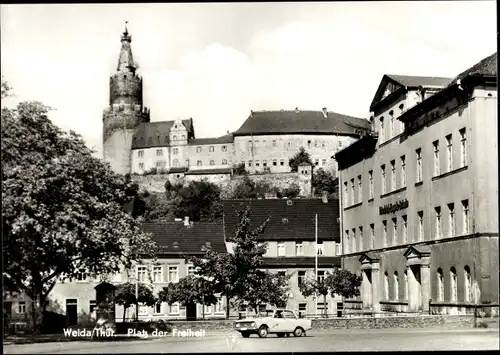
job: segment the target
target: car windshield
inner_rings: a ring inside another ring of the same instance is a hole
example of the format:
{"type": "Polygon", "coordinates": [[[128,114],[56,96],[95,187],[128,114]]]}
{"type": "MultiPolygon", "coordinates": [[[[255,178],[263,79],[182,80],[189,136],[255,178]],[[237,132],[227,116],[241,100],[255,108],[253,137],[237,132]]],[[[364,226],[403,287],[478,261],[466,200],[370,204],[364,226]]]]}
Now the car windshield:
{"type": "Polygon", "coordinates": [[[262,310],[260,311],[259,312],[259,317],[271,317],[273,315],[274,311],[272,310],[262,310]]]}

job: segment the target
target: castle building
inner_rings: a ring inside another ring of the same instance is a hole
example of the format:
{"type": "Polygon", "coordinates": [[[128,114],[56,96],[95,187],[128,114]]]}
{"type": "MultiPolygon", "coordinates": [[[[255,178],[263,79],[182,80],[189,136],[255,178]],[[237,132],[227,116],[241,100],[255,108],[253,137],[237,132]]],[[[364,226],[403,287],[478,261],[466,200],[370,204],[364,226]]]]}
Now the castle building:
{"type": "Polygon", "coordinates": [[[136,72],[137,66],[133,59],[131,47],[131,37],[126,28],[121,38],[122,46],[120,52],[117,70],[110,78],[110,106],[105,109],[103,117],[103,136],[104,158],[116,173],[139,175],[160,173],[173,181],[194,180],[205,178],[213,182],[224,182],[231,178],[233,166],[243,164],[250,174],[277,173],[287,173],[291,171],[287,161],[303,147],[310,153],[314,165],[336,173],[336,164],[331,158],[331,152],[342,148],[369,132],[371,126],[367,120],[330,112],[325,108],[319,111],[302,111],[297,108],[292,111],[253,111],[240,128],[235,132],[214,138],[196,138],[193,118],[154,122],[150,121],[150,110],[144,107],[142,91],[143,80],[136,72]]]}
{"type": "Polygon", "coordinates": [[[361,298],[349,301],[349,307],[372,312],[472,313],[478,309],[487,313],[498,313],[498,184],[497,57],[496,53],[452,79],[384,75],[371,106],[375,134],[365,136],[334,155],[340,168],[341,226],[343,238],[343,267],[363,276],[361,298]]]}

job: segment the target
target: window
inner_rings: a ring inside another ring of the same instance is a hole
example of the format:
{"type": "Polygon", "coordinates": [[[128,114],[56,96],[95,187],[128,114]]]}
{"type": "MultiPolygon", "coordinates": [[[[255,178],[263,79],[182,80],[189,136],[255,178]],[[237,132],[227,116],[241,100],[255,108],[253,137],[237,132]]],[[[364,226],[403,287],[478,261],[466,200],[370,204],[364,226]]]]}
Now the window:
{"type": "Polygon", "coordinates": [[[299,317],[302,318],[306,317],[307,313],[307,303],[299,303],[298,308],[299,317]]]}
{"type": "Polygon", "coordinates": [[[298,286],[299,286],[305,282],[306,276],[306,271],[303,271],[299,270],[298,273],[298,280],[297,278],[298,286]]]}
{"type": "Polygon", "coordinates": [[[156,168],[160,169],[164,167],[165,163],[166,162],[161,161],[157,161],[156,164],[156,168]]]}
{"type": "Polygon", "coordinates": [[[385,194],[386,192],[386,176],[385,165],[382,165],[381,168],[381,194],[385,194]]]}
{"type": "Polygon", "coordinates": [[[250,140],[247,141],[247,146],[250,147],[252,146],[252,141],[250,140]]]}
{"type": "Polygon", "coordinates": [[[397,244],[397,218],[392,218],[392,225],[393,229],[392,238],[392,244],[395,245],[397,244]]]}
{"type": "Polygon", "coordinates": [[[469,266],[466,265],[464,268],[464,298],[465,302],[472,302],[474,298],[472,292],[472,281],[471,272],[469,266]]]}
{"type": "Polygon", "coordinates": [[[303,253],[303,246],[302,242],[296,242],[296,256],[301,256],[305,255],[303,253]]]}
{"type": "Polygon", "coordinates": [[[179,160],[178,159],[174,159],[173,162],[173,167],[179,167],[179,160]]]}
{"type": "Polygon", "coordinates": [[[374,196],[374,187],[373,174],[373,170],[370,170],[369,173],[369,197],[371,200],[374,196]]]}
{"type": "Polygon", "coordinates": [[[169,282],[178,282],[178,267],[176,266],[169,266],[168,269],[169,282]]]}
{"type": "Polygon", "coordinates": [[[340,139],[338,142],[338,147],[341,148],[343,144],[343,143],[340,139]]]}
{"type": "Polygon", "coordinates": [[[328,312],[328,302],[326,305],[322,302],[317,302],[317,313],[324,314],[325,314],[325,309],[326,307],[326,312],[328,312]]]}
{"type": "Polygon", "coordinates": [[[227,165],[227,163],[228,163],[226,159],[223,159],[222,161],[222,165],[227,165]]]}
{"type": "Polygon", "coordinates": [[[354,205],[355,202],[355,188],[354,179],[355,178],[351,179],[351,200],[354,205]]]}
{"type": "Polygon", "coordinates": [[[394,190],[397,188],[396,181],[396,164],[395,160],[393,160],[390,162],[391,166],[391,189],[394,190]]]}
{"type": "Polygon", "coordinates": [[[318,270],[317,273],[317,280],[318,282],[322,282],[324,280],[325,276],[325,271],[323,270],[318,270]]]}
{"type": "Polygon", "coordinates": [[[390,112],[391,115],[390,119],[389,134],[389,138],[392,138],[395,132],[394,129],[394,120],[393,111],[390,112]]]}
{"type": "Polygon", "coordinates": [[[455,218],[455,214],[454,203],[450,203],[449,205],[448,203],[449,219],[449,226],[448,231],[449,237],[454,237],[455,235],[455,225],[456,227],[455,218]]]}
{"type": "Polygon", "coordinates": [[[457,292],[458,294],[457,285],[457,275],[455,267],[451,267],[450,270],[450,301],[457,301],[457,292]]]}
{"type": "Polygon", "coordinates": [[[383,245],[385,248],[388,244],[387,226],[387,222],[385,219],[383,222],[382,220],[383,234],[383,245]]]}
{"type": "Polygon", "coordinates": [[[422,165],[422,157],[421,148],[420,148],[416,150],[416,181],[417,183],[422,182],[423,178],[422,165]]]}
{"type": "Polygon", "coordinates": [[[418,241],[423,241],[424,239],[424,220],[423,211],[419,211],[418,213],[417,211],[418,225],[418,241]]]}
{"type": "Polygon", "coordinates": [[[436,176],[440,175],[440,169],[439,150],[439,142],[438,140],[433,142],[433,150],[434,168],[434,176],[436,176]]]}
{"type": "Polygon", "coordinates": [[[463,229],[463,234],[468,234],[469,232],[469,205],[468,200],[463,200],[462,202],[461,200],[462,206],[462,211],[463,229]]]}
{"type": "Polygon", "coordinates": [[[210,160],[209,165],[214,166],[212,165],[216,165],[215,164],[214,160],[210,160]]]}
{"type": "Polygon", "coordinates": [[[189,159],[186,159],[185,162],[185,166],[188,167],[189,167],[189,159]]]}
{"type": "Polygon", "coordinates": [[[326,159],[322,159],[322,166],[326,165],[326,159]]]}
{"type": "Polygon", "coordinates": [[[161,149],[157,149],[156,152],[156,156],[162,156],[163,154],[163,150],[161,149]]]}
{"type": "Polygon", "coordinates": [[[357,178],[358,180],[358,202],[362,202],[362,177],[360,174],[357,178]]]}
{"type": "Polygon", "coordinates": [[[179,307],[178,303],[174,303],[174,304],[169,305],[169,314],[175,314],[173,315],[179,314],[179,307]]]}
{"type": "Polygon", "coordinates": [[[409,298],[409,293],[408,278],[408,274],[406,269],[404,272],[404,298],[407,302],[409,298]]]}
{"type": "Polygon", "coordinates": [[[347,182],[348,181],[344,182],[344,202],[345,206],[348,206],[349,205],[348,192],[348,184],[347,182]]]}
{"type": "Polygon", "coordinates": [[[160,302],[156,302],[154,308],[154,313],[157,314],[163,314],[162,305],[162,303],[160,302]]]}
{"type": "Polygon", "coordinates": [[[263,160],[263,167],[266,167],[267,165],[267,160],[263,160]]]}
{"type": "Polygon", "coordinates": [[[139,150],[138,153],[138,157],[141,158],[144,156],[144,151],[143,150],[139,150]]]}
{"type": "Polygon", "coordinates": [[[214,152],[214,147],[212,146],[209,147],[209,152],[214,152]]]}
{"type": "Polygon", "coordinates": [[[185,140],[186,139],[186,135],[182,134],[181,137],[182,140],[185,140]]]}
{"type": "Polygon", "coordinates": [[[399,300],[399,282],[398,271],[394,272],[393,281],[393,299],[395,300],[399,300]]]}
{"type": "Polygon", "coordinates": [[[195,271],[195,269],[194,265],[188,265],[187,268],[187,275],[190,276],[194,275],[195,271]]]}
{"type": "Polygon", "coordinates": [[[275,147],[277,146],[277,141],[275,140],[272,141],[272,146],[275,147]]]}
{"type": "Polygon", "coordinates": [[[385,135],[384,132],[385,134],[384,121],[384,117],[380,117],[380,133],[379,131],[380,135],[380,140],[382,143],[385,139],[385,135]]]}
{"type": "Polygon", "coordinates": [[[400,157],[401,163],[401,188],[406,187],[406,168],[405,161],[405,157],[404,155],[400,157]]]}
{"type": "Polygon", "coordinates": [[[285,256],[285,247],[284,242],[278,242],[277,244],[277,248],[278,256],[285,256]]]}
{"type": "Polygon", "coordinates": [[[315,244],[317,244],[317,255],[322,256],[324,255],[324,248],[323,241],[319,241],[315,244]]]}
{"type": "Polygon", "coordinates": [[[371,224],[370,225],[370,249],[374,249],[375,247],[375,227],[373,223],[371,224]]]}
{"type": "Polygon", "coordinates": [[[197,160],[197,166],[202,166],[202,161],[201,160],[197,160]]]}
{"type": "Polygon", "coordinates": [[[147,267],[145,266],[137,266],[137,281],[143,283],[147,281],[147,267]]]}
{"type": "Polygon", "coordinates": [[[444,299],[444,281],[443,272],[441,268],[438,268],[437,271],[437,297],[438,301],[443,301],[444,299]]]}
{"type": "Polygon", "coordinates": [[[389,299],[389,277],[387,272],[385,272],[384,275],[384,299],[387,300],[389,299]]]}
{"type": "Polygon", "coordinates": [[[201,153],[202,151],[202,147],[198,146],[196,149],[196,151],[197,153],[201,153]]]}
{"type": "Polygon", "coordinates": [[[224,144],[221,148],[222,151],[225,152],[227,151],[227,146],[225,145],[224,144]]]}
{"type": "Polygon", "coordinates": [[[173,135],[173,139],[174,141],[177,140],[177,135],[173,135]]]}
{"type": "Polygon", "coordinates": [[[319,166],[319,158],[316,158],[315,161],[315,166],[319,166]]]}
{"type": "Polygon", "coordinates": [[[363,250],[364,243],[363,240],[363,228],[361,225],[359,228],[359,250],[363,250]]]}
{"type": "Polygon", "coordinates": [[[249,160],[248,162],[248,166],[251,167],[252,165],[252,160],[249,160]]]}
{"type": "Polygon", "coordinates": [[[463,128],[459,130],[459,131],[461,139],[460,154],[461,159],[460,160],[460,167],[463,167],[467,165],[467,143],[466,130],[467,129],[463,128]]]}
{"type": "Polygon", "coordinates": [[[96,300],[90,300],[89,303],[89,313],[92,314],[94,312],[97,305],[97,304],[96,300]]]}
{"type": "Polygon", "coordinates": [[[140,170],[144,170],[144,163],[139,163],[139,168],[140,170]]]}
{"type": "Polygon", "coordinates": [[[258,167],[260,166],[260,161],[258,160],[255,161],[255,166],[258,167]]]}
{"type": "Polygon", "coordinates": [[[308,140],[307,143],[308,148],[311,148],[311,140],[308,140]]]}
{"type": "Polygon", "coordinates": [[[163,282],[163,266],[153,266],[153,281],[154,283],[158,283],[163,282]]]}
{"type": "Polygon", "coordinates": [[[287,142],[288,149],[289,148],[291,147],[291,142],[287,142]]]}
{"type": "Polygon", "coordinates": [[[441,216],[441,207],[435,207],[435,238],[441,238],[442,233],[441,216]]]}
{"type": "Polygon", "coordinates": [[[277,166],[277,160],[275,159],[273,159],[273,163],[272,161],[273,166],[277,166]]]}
{"type": "Polygon", "coordinates": [[[452,140],[452,136],[451,134],[444,137],[446,138],[447,150],[447,170],[448,172],[453,170],[453,159],[452,140]]]}
{"type": "Polygon", "coordinates": [[[26,314],[26,302],[22,301],[21,300],[18,304],[18,313],[24,314],[25,312],[26,314]]]}
{"type": "Polygon", "coordinates": [[[344,244],[345,252],[346,254],[350,252],[350,247],[349,249],[350,243],[350,241],[349,230],[345,230],[345,239],[344,244]]]}
{"type": "Polygon", "coordinates": [[[357,237],[356,234],[356,228],[352,228],[352,252],[356,252],[357,237]]]}
{"type": "Polygon", "coordinates": [[[283,166],[284,166],[284,161],[282,158],[280,161],[280,165],[283,166]]]}
{"type": "Polygon", "coordinates": [[[141,315],[147,315],[148,313],[148,308],[145,304],[141,303],[139,303],[139,307],[138,314],[141,315]]]}
{"type": "Polygon", "coordinates": [[[178,148],[173,148],[172,153],[173,155],[177,155],[178,153],[178,148]]]}
{"type": "Polygon", "coordinates": [[[215,310],[215,313],[223,313],[224,311],[223,302],[222,298],[217,298],[217,302],[214,306],[215,310]]]}
{"type": "Polygon", "coordinates": [[[325,141],[322,141],[321,144],[322,148],[325,148],[326,146],[325,141]]]}
{"type": "Polygon", "coordinates": [[[406,244],[408,241],[408,225],[407,216],[405,215],[402,216],[403,226],[403,244],[406,244]]]}
{"type": "Polygon", "coordinates": [[[254,147],[259,147],[259,140],[255,140],[254,143],[254,147]]]}

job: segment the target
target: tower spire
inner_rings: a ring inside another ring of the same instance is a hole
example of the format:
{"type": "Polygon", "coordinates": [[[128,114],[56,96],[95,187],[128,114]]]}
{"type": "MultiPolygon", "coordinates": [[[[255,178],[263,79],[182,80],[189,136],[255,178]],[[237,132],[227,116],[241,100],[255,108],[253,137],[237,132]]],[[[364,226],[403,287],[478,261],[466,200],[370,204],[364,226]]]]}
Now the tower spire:
{"type": "Polygon", "coordinates": [[[134,73],[136,69],[136,66],[133,59],[131,47],[130,45],[131,41],[131,37],[128,32],[127,26],[128,20],[125,23],[125,30],[121,36],[121,40],[122,46],[120,52],[117,70],[119,72],[129,72],[134,73]]]}

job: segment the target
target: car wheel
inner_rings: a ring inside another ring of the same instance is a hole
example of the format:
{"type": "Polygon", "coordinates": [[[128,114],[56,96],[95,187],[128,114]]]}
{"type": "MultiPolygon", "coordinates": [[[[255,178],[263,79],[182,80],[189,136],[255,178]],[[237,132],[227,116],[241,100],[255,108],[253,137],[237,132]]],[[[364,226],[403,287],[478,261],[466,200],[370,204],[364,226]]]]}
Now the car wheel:
{"type": "Polygon", "coordinates": [[[277,337],[281,338],[285,337],[286,333],[277,333],[277,337]]]}
{"type": "Polygon", "coordinates": [[[258,336],[261,338],[266,338],[268,334],[268,328],[265,326],[261,326],[258,331],[258,336]]]}
{"type": "Polygon", "coordinates": [[[295,337],[299,337],[302,336],[303,332],[303,329],[301,327],[297,327],[294,331],[293,333],[295,337]]]}
{"type": "Polygon", "coordinates": [[[248,332],[241,332],[242,337],[244,338],[248,338],[250,335],[250,333],[248,332]]]}

